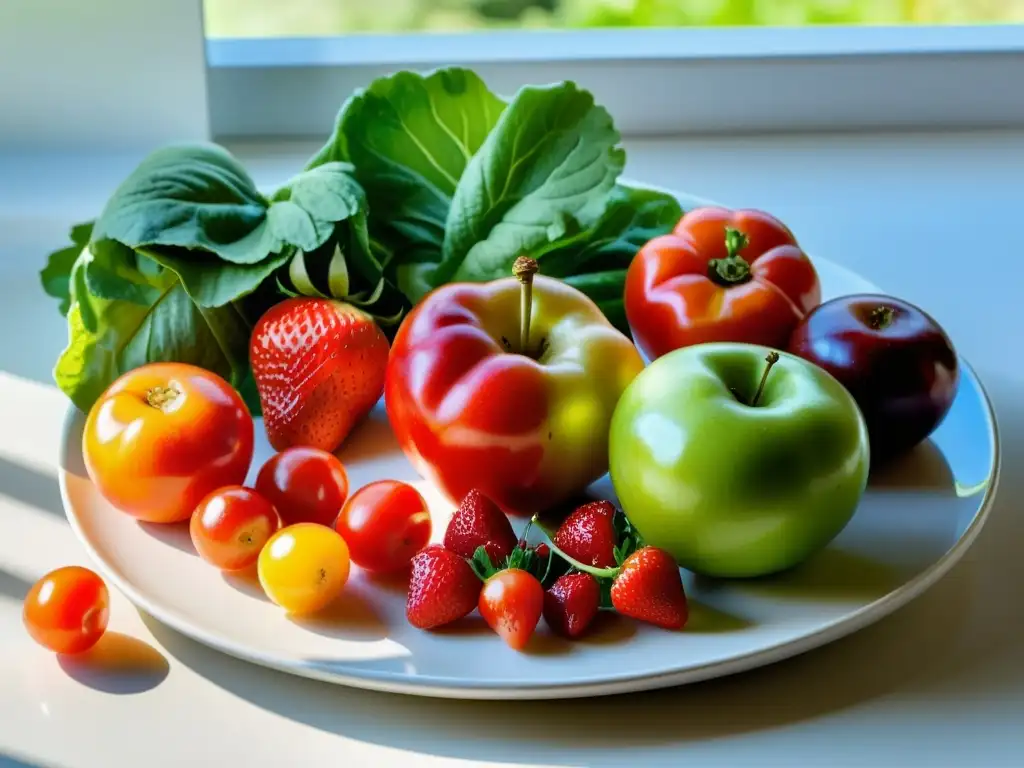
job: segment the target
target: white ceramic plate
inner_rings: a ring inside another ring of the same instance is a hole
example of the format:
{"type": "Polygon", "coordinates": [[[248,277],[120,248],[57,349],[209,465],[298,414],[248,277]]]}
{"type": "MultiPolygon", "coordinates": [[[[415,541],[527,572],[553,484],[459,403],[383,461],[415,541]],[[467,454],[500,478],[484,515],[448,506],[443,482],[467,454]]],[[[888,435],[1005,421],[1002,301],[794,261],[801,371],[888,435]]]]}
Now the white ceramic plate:
{"type": "MultiPolygon", "coordinates": [[[[715,581],[684,575],[692,616],[684,631],[670,632],[608,616],[587,639],[573,643],[551,636],[542,621],[528,653],[510,651],[475,614],[458,627],[429,634],[410,627],[404,617],[404,585],[374,583],[356,569],[340,600],[321,617],[300,621],[291,619],[264,598],[255,579],[225,576],[201,561],[192,549],[186,525],[167,527],[140,524],[107,505],[87,478],[80,453],[84,415],[72,408],[66,421],[61,484],[68,519],[105,577],[137,606],[178,631],[225,653],[291,673],[352,686],[430,696],[490,699],[569,698],[665,687],[724,675],[771,663],[838,639],[885,616],[918,595],[944,575],[971,545],[985,520],[998,477],[998,443],[992,409],[974,373],[965,364],[959,393],[948,417],[930,439],[898,465],[873,478],[853,521],[827,549],[802,567],[780,577],[748,582],[715,581]]],[[[338,453],[348,469],[352,489],[384,477],[415,484],[429,501],[439,540],[452,507],[407,462],[394,440],[381,404],[338,453]]],[[[868,282],[828,261],[816,259],[825,298],[877,289],[868,282]]],[[[249,480],[272,452],[258,424],[256,454],[249,480]]],[[[605,477],[594,489],[609,497],[613,490],[605,477]]]]}

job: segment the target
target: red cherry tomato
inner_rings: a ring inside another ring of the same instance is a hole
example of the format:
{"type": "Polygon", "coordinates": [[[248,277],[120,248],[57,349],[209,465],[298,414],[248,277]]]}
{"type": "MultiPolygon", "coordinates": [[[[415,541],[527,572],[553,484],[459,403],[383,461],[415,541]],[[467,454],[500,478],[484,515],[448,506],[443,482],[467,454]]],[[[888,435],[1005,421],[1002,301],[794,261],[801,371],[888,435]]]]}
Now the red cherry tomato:
{"type": "Polygon", "coordinates": [[[88,650],[101,638],[107,627],[109,616],[109,592],[103,580],[91,570],[78,566],[67,566],[48,573],[33,585],[25,599],[23,609],[23,621],[31,637],[41,645],[57,653],[73,654],[88,650]]]}
{"type": "Polygon", "coordinates": [[[428,544],[431,533],[431,518],[423,497],[412,487],[402,482],[386,480],[371,483],[357,490],[344,506],[334,528],[347,542],[353,562],[368,571],[381,573],[396,571],[406,566],[415,555],[428,544]]]}
{"type": "Polygon", "coordinates": [[[308,522],[331,526],[337,517],[348,495],[349,485],[346,471],[340,460],[332,454],[322,450],[306,446],[295,446],[276,454],[261,467],[255,485],[256,491],[273,504],[278,511],[285,525],[308,522]]]}
{"type": "Polygon", "coordinates": [[[255,491],[239,486],[229,486],[213,492],[203,499],[194,511],[190,523],[190,532],[193,543],[199,555],[207,562],[224,570],[236,570],[243,569],[255,563],[262,548],[269,538],[282,527],[281,519],[273,505],[255,491]]]}

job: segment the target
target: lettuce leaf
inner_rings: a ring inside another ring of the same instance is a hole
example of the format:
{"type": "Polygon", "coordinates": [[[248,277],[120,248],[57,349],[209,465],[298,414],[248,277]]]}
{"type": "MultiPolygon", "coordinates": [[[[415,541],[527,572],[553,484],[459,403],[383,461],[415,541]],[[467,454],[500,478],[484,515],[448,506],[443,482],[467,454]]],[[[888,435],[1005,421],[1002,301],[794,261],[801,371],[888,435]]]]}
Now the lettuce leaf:
{"type": "Polygon", "coordinates": [[[88,266],[99,259],[101,264],[109,257],[110,251],[98,257],[87,247],[80,254],[72,270],[70,298],[68,344],[58,359],[54,372],[55,382],[81,410],[87,411],[107,387],[121,374],[149,362],[170,361],[191,363],[217,373],[238,388],[248,370],[247,357],[250,326],[233,305],[216,308],[202,308],[191,299],[174,273],[169,270],[154,270],[148,278],[137,277],[137,282],[146,284],[150,290],[147,303],[100,297],[91,292],[84,277],[88,266]]]}
{"type": "Polygon", "coordinates": [[[466,166],[488,137],[505,109],[505,102],[489,90],[481,78],[471,70],[452,67],[422,74],[404,71],[373,81],[367,88],[356,91],[340,108],[331,138],[306,167],[313,168],[332,161],[347,161],[355,166],[355,176],[366,191],[370,210],[369,232],[381,262],[394,280],[404,287],[409,273],[422,263],[439,263],[452,199],[466,166]]]}
{"type": "Polygon", "coordinates": [[[429,279],[434,286],[454,280],[482,281],[509,275],[515,257],[533,252],[596,224],[607,206],[607,196],[625,164],[625,152],[617,146],[620,137],[608,112],[595,104],[591,94],[570,82],[554,85],[521,89],[468,165],[456,189],[446,225],[442,260],[429,279]]]}
{"type": "Polygon", "coordinates": [[[66,316],[70,308],[70,284],[73,265],[90,238],[94,223],[90,221],[74,225],[69,232],[70,244],[49,254],[47,263],[40,273],[41,283],[46,294],[59,300],[59,310],[62,315],[66,316]]]}

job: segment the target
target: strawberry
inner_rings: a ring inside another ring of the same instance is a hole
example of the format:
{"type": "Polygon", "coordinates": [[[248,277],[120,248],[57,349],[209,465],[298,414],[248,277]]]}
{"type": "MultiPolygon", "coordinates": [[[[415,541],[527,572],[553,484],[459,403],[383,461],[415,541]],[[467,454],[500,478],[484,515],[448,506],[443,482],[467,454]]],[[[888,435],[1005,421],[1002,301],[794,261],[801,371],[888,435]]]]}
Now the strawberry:
{"type": "Polygon", "coordinates": [[[621,614],[668,629],[678,629],[684,626],[688,618],[688,606],[677,563],[666,551],[646,545],[626,558],[615,577],[610,590],[612,606],[621,614]]]}
{"type": "Polygon", "coordinates": [[[615,508],[610,502],[601,500],[588,503],[577,508],[568,516],[555,533],[554,543],[557,548],[573,559],[586,565],[603,568],[613,567],[617,565],[615,553],[617,538],[615,523],[615,508]]]}
{"type": "Polygon", "coordinates": [[[560,576],[545,593],[544,598],[543,615],[547,624],[557,633],[566,637],[575,638],[583,634],[598,612],[600,601],[600,588],[596,579],[588,573],[574,572],[560,576]]]}
{"type": "Polygon", "coordinates": [[[481,615],[490,627],[512,648],[519,651],[525,648],[533,634],[542,614],[544,602],[544,591],[539,580],[530,572],[517,568],[507,568],[496,573],[488,578],[480,591],[478,607],[481,615]]]}
{"type": "Polygon", "coordinates": [[[430,629],[455,621],[469,614],[477,605],[481,592],[481,581],[466,559],[436,544],[428,547],[412,558],[410,581],[406,609],[407,620],[414,626],[421,629],[430,629]]]}
{"type": "Polygon", "coordinates": [[[517,539],[509,520],[499,507],[479,490],[473,489],[468,492],[452,517],[445,532],[444,545],[448,550],[471,559],[479,547],[484,546],[494,565],[502,563],[517,545],[517,539]]]}
{"type": "Polygon", "coordinates": [[[340,446],[356,423],[366,415],[382,395],[389,349],[386,337],[369,315],[346,303],[320,298],[290,298],[274,306],[261,317],[253,330],[250,346],[250,359],[269,442],[278,452],[293,445],[305,445],[332,452],[340,446]]]}

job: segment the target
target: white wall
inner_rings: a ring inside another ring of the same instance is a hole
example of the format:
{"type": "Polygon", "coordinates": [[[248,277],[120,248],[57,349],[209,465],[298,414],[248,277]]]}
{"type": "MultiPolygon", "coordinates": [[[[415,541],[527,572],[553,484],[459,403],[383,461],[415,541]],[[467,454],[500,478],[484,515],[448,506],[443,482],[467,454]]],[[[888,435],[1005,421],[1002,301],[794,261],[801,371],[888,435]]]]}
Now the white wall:
{"type": "Polygon", "coordinates": [[[146,148],[167,141],[200,139],[209,135],[201,0],[0,0],[0,151],[146,148]]]}

